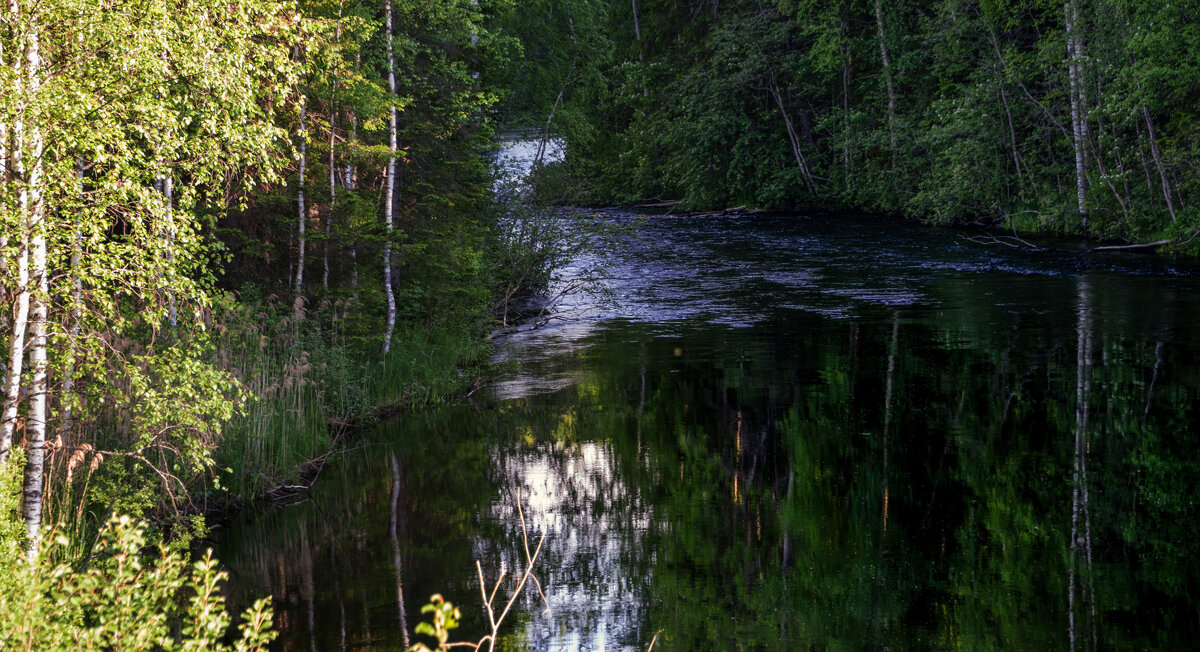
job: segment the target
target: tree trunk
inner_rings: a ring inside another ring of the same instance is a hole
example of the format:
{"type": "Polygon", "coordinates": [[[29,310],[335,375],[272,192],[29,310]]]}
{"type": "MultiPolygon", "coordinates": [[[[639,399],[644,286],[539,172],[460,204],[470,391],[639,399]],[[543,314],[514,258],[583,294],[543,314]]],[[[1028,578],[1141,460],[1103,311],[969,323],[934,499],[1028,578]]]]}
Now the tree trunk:
{"type": "Polygon", "coordinates": [[[1089,280],[1082,275],[1079,279],[1078,296],[1077,393],[1075,439],[1072,482],[1072,502],[1068,594],[1068,635],[1072,650],[1076,647],[1080,634],[1076,622],[1076,576],[1081,575],[1083,605],[1080,610],[1086,624],[1089,641],[1085,640],[1085,649],[1096,649],[1096,623],[1090,509],[1090,492],[1087,465],[1089,442],[1090,398],[1093,362],[1092,353],[1093,336],[1091,299],[1089,280]],[[1082,560],[1083,569],[1077,568],[1082,560]]]}
{"type": "Polygon", "coordinates": [[[637,0],[631,0],[635,34],[638,47],[638,54],[639,62],[643,79],[643,97],[648,97],[648,88],[645,76],[645,52],[640,25],[640,19],[637,0]]]}
{"type": "MultiPolygon", "coordinates": [[[[33,226],[29,210],[29,190],[23,184],[18,190],[18,221],[21,229],[15,258],[16,270],[16,284],[12,291],[15,308],[12,318],[4,391],[3,415],[0,419],[0,462],[8,458],[16,431],[21,393],[21,380],[25,355],[25,339],[27,334],[31,293],[29,269],[30,241],[33,226]]],[[[25,136],[24,102],[22,78],[24,72],[23,55],[18,49],[13,55],[13,72],[19,105],[16,118],[11,125],[12,144],[7,166],[11,178],[23,181],[25,176],[24,154],[25,136]]],[[[9,4],[9,13],[15,22],[18,17],[18,8],[14,0],[9,4]]]]}
{"type": "Polygon", "coordinates": [[[298,298],[302,296],[303,290],[303,279],[306,251],[306,207],[304,191],[305,187],[306,157],[306,98],[301,97],[300,106],[300,128],[299,132],[300,144],[298,203],[298,253],[294,284],[294,295],[298,298]]]}
{"type": "Polygon", "coordinates": [[[882,0],[875,0],[874,7],[878,36],[878,40],[883,68],[888,101],[889,140],[891,153],[893,176],[898,166],[898,160],[897,141],[895,129],[895,114],[896,96],[889,56],[886,43],[883,17],[882,0]]]}
{"type": "Polygon", "coordinates": [[[15,299],[16,310],[12,321],[5,381],[5,393],[3,419],[0,423],[0,462],[8,458],[17,425],[18,410],[21,397],[21,380],[25,349],[25,339],[28,326],[30,299],[29,254],[29,243],[28,236],[23,234],[16,257],[17,274],[16,278],[15,299]]]}
{"type": "Polygon", "coordinates": [[[801,151],[799,138],[784,104],[777,83],[773,80],[769,90],[774,98],[783,118],[789,140],[795,159],[803,177],[805,185],[809,193],[816,197],[817,193],[815,183],[801,151]]]}
{"type": "Polygon", "coordinates": [[[1165,168],[1158,144],[1152,120],[1147,105],[1142,103],[1142,112],[1148,132],[1151,154],[1160,177],[1163,195],[1166,201],[1169,213],[1173,223],[1178,222],[1170,183],[1165,168]]]}
{"type": "Polygon", "coordinates": [[[48,425],[47,341],[48,293],[47,248],[44,221],[44,204],[40,196],[36,200],[33,216],[39,222],[32,239],[31,281],[37,289],[32,298],[31,317],[29,326],[30,338],[29,360],[32,373],[29,391],[26,433],[27,447],[27,460],[24,490],[24,513],[27,530],[28,557],[32,562],[38,555],[40,537],[46,444],[48,425]]]}
{"type": "Polygon", "coordinates": [[[329,243],[336,202],[336,188],[335,145],[335,118],[332,106],[331,106],[329,119],[330,123],[329,156],[329,174],[330,202],[325,224],[322,260],[323,264],[322,283],[323,288],[327,291],[329,286],[329,243]]]}
{"type": "MultiPolygon", "coordinates": [[[[349,254],[351,261],[351,285],[354,290],[353,299],[358,300],[357,290],[359,281],[357,261],[357,247],[356,236],[352,229],[350,232],[351,238],[349,254]]],[[[356,184],[356,167],[352,157],[347,157],[343,184],[347,191],[354,192],[356,184]]],[[[357,115],[352,111],[349,116],[351,127],[349,142],[354,143],[357,137],[357,115]]]]}
{"type": "Polygon", "coordinates": [[[1080,41],[1078,37],[1079,23],[1078,0],[1069,0],[1064,5],[1068,46],[1068,60],[1069,88],[1076,176],[1077,206],[1082,230],[1086,234],[1088,230],[1088,210],[1086,204],[1086,172],[1085,147],[1086,138],[1085,111],[1082,72],[1082,54],[1080,41]]]}
{"type": "Polygon", "coordinates": [[[402,577],[402,559],[398,541],[399,511],[399,501],[402,489],[400,469],[395,454],[390,458],[392,471],[391,511],[390,515],[389,532],[392,545],[394,573],[396,588],[398,620],[402,634],[404,649],[408,649],[410,643],[408,633],[402,577]]]}
{"type": "MultiPolygon", "coordinates": [[[[329,286],[329,246],[332,222],[334,218],[336,201],[336,161],[335,156],[337,83],[336,76],[331,84],[329,110],[329,151],[328,172],[330,195],[329,207],[325,227],[322,260],[323,264],[322,283],[323,288],[327,291],[329,286]]],[[[335,42],[340,45],[342,10],[342,3],[339,1],[338,17],[335,36],[335,42]]]]}
{"type": "MultiPolygon", "coordinates": [[[[24,512],[28,542],[27,557],[32,561],[37,558],[40,540],[46,438],[48,413],[47,358],[47,332],[49,289],[48,281],[45,201],[42,175],[43,139],[40,129],[31,121],[29,132],[30,173],[28,179],[28,211],[30,232],[30,284],[36,288],[31,298],[31,314],[29,326],[30,342],[29,358],[32,373],[29,395],[27,426],[27,460],[24,490],[24,512]]],[[[26,61],[30,83],[29,97],[36,97],[40,89],[40,72],[43,65],[40,55],[39,35],[34,27],[29,38],[26,61]]]]}
{"type": "MultiPolygon", "coordinates": [[[[70,434],[73,418],[74,384],[74,371],[78,337],[80,332],[82,297],[82,279],[80,271],[82,248],[82,234],[76,217],[69,274],[72,285],[72,301],[70,309],[70,322],[66,357],[64,364],[61,395],[59,402],[61,412],[59,431],[63,447],[71,447],[70,434]]],[[[77,166],[78,190],[81,202],[84,198],[84,174],[82,160],[77,166]]]]}
{"type": "MultiPolygon", "coordinates": [[[[842,46],[842,72],[841,76],[842,88],[843,142],[844,190],[849,192],[852,182],[852,159],[850,139],[850,107],[851,103],[850,92],[851,63],[849,46],[844,42],[842,46]]],[[[844,21],[841,28],[843,40],[845,42],[847,27],[844,21]]]]}
{"type": "MultiPolygon", "coordinates": [[[[392,285],[391,248],[391,236],[394,226],[395,160],[397,149],[397,118],[395,106],[389,108],[389,157],[386,174],[385,213],[385,238],[383,254],[383,265],[384,285],[387,304],[386,330],[382,347],[383,354],[389,353],[396,318],[396,303],[392,285]]],[[[394,66],[392,4],[391,0],[386,1],[386,27],[389,97],[392,102],[395,98],[396,87],[394,66]]]]}
{"type": "Polygon", "coordinates": [[[548,144],[551,126],[557,110],[563,99],[566,89],[572,81],[571,79],[577,61],[573,61],[562,84],[550,111],[540,140],[538,149],[530,170],[535,170],[542,164],[546,148],[548,144]]]}

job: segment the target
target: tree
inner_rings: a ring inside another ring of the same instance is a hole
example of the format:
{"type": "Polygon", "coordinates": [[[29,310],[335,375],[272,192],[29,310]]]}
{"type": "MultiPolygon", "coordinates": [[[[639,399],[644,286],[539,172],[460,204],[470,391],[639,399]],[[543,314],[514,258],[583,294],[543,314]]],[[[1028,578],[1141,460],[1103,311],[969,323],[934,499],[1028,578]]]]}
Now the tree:
{"type": "Polygon", "coordinates": [[[268,181],[287,159],[276,114],[288,104],[297,71],[287,52],[299,25],[283,3],[266,0],[230,8],[218,2],[192,3],[184,12],[156,4],[95,5],[66,1],[10,4],[11,29],[4,34],[4,114],[7,181],[0,216],[6,244],[3,281],[21,308],[5,334],[9,349],[1,456],[9,457],[21,403],[26,401],[25,438],[28,462],[24,510],[31,556],[36,555],[43,498],[44,457],[55,406],[50,380],[66,359],[51,345],[77,326],[81,329],[72,367],[92,398],[76,415],[123,412],[128,448],[116,452],[153,467],[173,493],[172,465],[195,470],[208,463],[212,433],[232,412],[238,390],[228,377],[200,360],[205,348],[201,313],[208,302],[210,241],[203,235],[207,212],[223,209],[228,178],[248,171],[268,181]],[[165,321],[182,307],[190,322],[160,341],[158,335],[165,321]],[[81,283],[50,283],[52,272],[69,268],[72,255],[84,262],[72,273],[81,283]],[[20,356],[27,349],[31,374],[24,375],[20,356]],[[183,182],[170,191],[170,177],[183,182]]]}

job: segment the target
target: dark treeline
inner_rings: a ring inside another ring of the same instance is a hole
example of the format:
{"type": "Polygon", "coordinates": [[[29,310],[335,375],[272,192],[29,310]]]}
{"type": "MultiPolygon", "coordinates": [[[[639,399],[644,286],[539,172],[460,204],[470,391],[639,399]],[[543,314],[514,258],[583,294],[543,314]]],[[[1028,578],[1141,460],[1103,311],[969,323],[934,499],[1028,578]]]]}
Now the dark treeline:
{"type": "MultiPolygon", "coordinates": [[[[547,51],[539,89],[514,108],[548,111],[564,88],[554,127],[567,139],[569,183],[553,188],[563,199],[599,203],[679,199],[685,208],[721,208],[742,205],[784,209],[812,205],[901,213],[940,223],[1001,222],[1021,229],[1081,233],[1096,237],[1170,241],[1194,249],[1196,177],[1199,6],[1189,1],[1082,0],[1021,2],[1002,0],[848,0],[816,3],[810,0],[672,2],[632,0],[608,3],[575,2],[558,10],[561,23],[574,13],[574,31],[552,27],[565,35],[557,51],[547,51]],[[583,35],[582,24],[597,30],[583,35]]],[[[529,12],[531,22],[546,21],[547,12],[529,12]]]]}

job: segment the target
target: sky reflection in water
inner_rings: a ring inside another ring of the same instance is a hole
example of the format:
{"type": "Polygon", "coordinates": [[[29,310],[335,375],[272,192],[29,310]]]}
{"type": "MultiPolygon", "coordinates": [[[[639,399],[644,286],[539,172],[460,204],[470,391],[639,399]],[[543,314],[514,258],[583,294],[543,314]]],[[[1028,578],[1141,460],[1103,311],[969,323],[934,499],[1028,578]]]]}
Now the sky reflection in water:
{"type": "Polygon", "coordinates": [[[309,502],[244,519],[225,534],[219,555],[231,568],[234,601],[273,591],[282,629],[279,649],[400,648],[400,598],[410,630],[427,595],[440,592],[465,609],[462,639],[482,635],[475,558],[493,579],[498,569],[519,567],[521,537],[514,509],[519,489],[533,539],[547,537],[538,572],[552,613],[530,592],[504,628],[504,646],[541,650],[643,650],[661,629],[655,650],[847,648],[1164,648],[1190,645],[1197,637],[1196,493],[1200,470],[1189,428],[1200,402],[1200,316],[1191,269],[1150,257],[1088,254],[1072,250],[1010,251],[964,243],[955,232],[862,218],[761,217],[704,219],[648,217],[638,240],[609,262],[616,304],[575,296],[561,310],[575,318],[515,334],[499,350],[520,365],[469,404],[415,414],[362,435],[363,446],[326,471],[309,502]]]}

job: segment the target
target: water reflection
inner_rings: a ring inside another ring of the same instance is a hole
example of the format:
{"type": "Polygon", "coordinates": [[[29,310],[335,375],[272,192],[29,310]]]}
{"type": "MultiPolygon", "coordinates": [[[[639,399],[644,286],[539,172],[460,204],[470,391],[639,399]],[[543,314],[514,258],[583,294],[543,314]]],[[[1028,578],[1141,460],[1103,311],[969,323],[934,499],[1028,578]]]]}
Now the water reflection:
{"type": "Polygon", "coordinates": [[[872,237],[805,221],[792,237],[780,222],[702,224],[666,239],[681,249],[633,248],[617,267],[643,271],[621,306],[596,305],[592,320],[547,327],[513,341],[522,368],[479,402],[411,415],[361,437],[361,446],[325,472],[311,500],[247,519],[226,533],[220,557],[232,569],[231,594],[239,605],[268,590],[276,596],[281,649],[401,649],[429,594],[442,593],[465,609],[460,639],[484,634],[474,559],[489,572],[520,569],[523,556],[515,503],[519,494],[533,535],[547,537],[538,571],[551,612],[535,592],[527,595],[501,632],[505,648],[547,650],[643,650],[661,629],[655,650],[843,648],[1166,648],[1190,646],[1197,636],[1197,456],[1189,428],[1200,401],[1200,338],[1195,279],[1147,260],[967,250],[939,233],[878,224],[872,237]],[[754,242],[758,272],[715,279],[700,258],[716,259],[715,270],[743,268],[744,245],[754,242]],[[716,311],[735,315],[722,322],[702,317],[716,311]],[[854,286],[865,290],[855,295],[825,290],[854,286]]]}

